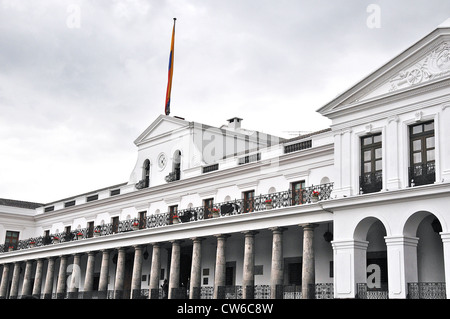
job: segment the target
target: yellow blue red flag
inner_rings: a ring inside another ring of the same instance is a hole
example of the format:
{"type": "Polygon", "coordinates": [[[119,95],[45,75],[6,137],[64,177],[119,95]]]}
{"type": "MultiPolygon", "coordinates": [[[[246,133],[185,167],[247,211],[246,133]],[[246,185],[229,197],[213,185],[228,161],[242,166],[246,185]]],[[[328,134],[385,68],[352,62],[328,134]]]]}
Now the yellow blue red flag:
{"type": "Polygon", "coordinates": [[[168,115],[170,114],[170,102],[171,98],[172,80],[173,76],[174,60],[174,46],[175,30],[175,26],[176,18],[174,18],[173,30],[172,34],[171,47],[169,59],[168,76],[168,80],[166,96],[165,107],[165,114],[168,115]]]}

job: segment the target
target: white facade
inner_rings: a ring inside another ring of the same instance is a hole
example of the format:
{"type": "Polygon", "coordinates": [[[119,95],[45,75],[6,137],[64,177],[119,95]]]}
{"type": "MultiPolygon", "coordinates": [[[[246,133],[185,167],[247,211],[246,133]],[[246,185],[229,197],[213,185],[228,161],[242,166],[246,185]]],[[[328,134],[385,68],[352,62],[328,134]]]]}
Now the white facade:
{"type": "Polygon", "coordinates": [[[311,291],[318,298],[441,298],[450,296],[450,229],[450,60],[450,20],[318,110],[332,121],[331,128],[288,140],[243,129],[240,118],[230,119],[228,125],[216,128],[179,118],[161,115],[134,141],[139,152],[128,182],[44,205],[0,199],[0,240],[6,241],[0,256],[1,273],[0,298],[34,295],[60,298],[68,293],[94,295],[99,291],[115,298],[145,295],[169,281],[169,297],[178,298],[175,293],[199,291],[202,298],[249,297],[311,297],[311,291]],[[64,242],[51,244],[44,241],[51,236],[83,232],[82,240],[67,238],[64,242]],[[221,211],[221,217],[207,217],[214,207],[221,211]],[[225,251],[218,249],[221,238],[227,238],[225,251]],[[182,222],[174,225],[173,214],[178,214],[182,222]],[[319,200],[313,202],[313,191],[320,191],[319,200]],[[265,207],[265,200],[272,200],[273,208],[265,207]],[[238,204],[230,212],[224,204],[238,204]],[[218,287],[226,287],[226,294],[217,293],[218,287]],[[139,224],[139,230],[131,230],[134,220],[139,224]],[[101,231],[101,237],[94,237],[94,228],[101,231]],[[38,242],[36,247],[30,247],[31,240],[38,242]],[[332,239],[322,236],[331,231],[332,239]]]}

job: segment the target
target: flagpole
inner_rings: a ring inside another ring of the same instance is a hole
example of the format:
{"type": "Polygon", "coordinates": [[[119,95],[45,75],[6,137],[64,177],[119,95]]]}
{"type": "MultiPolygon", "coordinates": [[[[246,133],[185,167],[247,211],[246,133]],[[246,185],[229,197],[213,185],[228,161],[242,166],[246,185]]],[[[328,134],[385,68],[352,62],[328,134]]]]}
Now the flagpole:
{"type": "Polygon", "coordinates": [[[171,97],[172,81],[173,76],[174,60],[174,48],[175,30],[176,18],[173,18],[174,22],[173,24],[173,28],[171,44],[171,48],[169,58],[168,79],[167,89],[166,93],[165,110],[165,114],[168,115],[170,114],[170,101],[171,97]]]}

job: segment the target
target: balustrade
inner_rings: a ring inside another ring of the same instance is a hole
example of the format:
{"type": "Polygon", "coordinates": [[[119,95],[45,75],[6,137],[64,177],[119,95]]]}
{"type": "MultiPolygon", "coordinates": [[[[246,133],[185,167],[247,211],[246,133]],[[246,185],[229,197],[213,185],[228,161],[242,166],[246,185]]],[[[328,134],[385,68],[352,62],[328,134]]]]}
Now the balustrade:
{"type": "MultiPolygon", "coordinates": [[[[213,210],[218,212],[220,216],[238,215],[267,210],[267,209],[288,207],[294,205],[307,204],[313,202],[313,192],[319,192],[318,201],[330,199],[333,188],[333,183],[327,184],[315,185],[302,189],[297,192],[293,193],[292,190],[260,195],[250,199],[251,203],[243,199],[236,199],[228,202],[216,203],[209,207],[202,206],[178,210],[177,215],[180,222],[183,223],[197,221],[211,218],[213,210]]],[[[19,250],[59,243],[68,242],[93,237],[99,233],[101,237],[118,233],[130,232],[135,230],[134,223],[140,224],[138,229],[161,227],[173,224],[170,213],[151,214],[144,219],[136,218],[119,221],[118,226],[111,223],[99,225],[94,228],[94,232],[89,228],[77,229],[73,231],[56,233],[48,236],[40,236],[21,240],[14,246],[14,250],[19,250]]],[[[9,244],[0,245],[0,253],[7,252],[10,245],[9,244]]]]}

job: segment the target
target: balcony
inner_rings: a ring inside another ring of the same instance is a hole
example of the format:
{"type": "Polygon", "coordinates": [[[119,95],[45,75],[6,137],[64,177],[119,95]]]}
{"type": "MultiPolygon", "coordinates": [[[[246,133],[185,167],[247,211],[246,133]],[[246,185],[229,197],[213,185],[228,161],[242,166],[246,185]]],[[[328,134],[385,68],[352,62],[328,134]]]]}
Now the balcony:
{"type": "MultiPolygon", "coordinates": [[[[112,223],[100,225],[92,228],[77,229],[73,231],[57,233],[46,236],[35,237],[21,240],[14,246],[14,250],[19,250],[59,243],[81,240],[88,238],[100,236],[106,236],[143,229],[169,226],[178,223],[185,223],[198,221],[220,217],[245,214],[249,213],[312,203],[316,201],[320,201],[330,199],[333,188],[333,183],[315,185],[299,190],[294,193],[290,190],[274,193],[256,196],[250,199],[236,199],[232,201],[214,204],[210,207],[200,206],[177,211],[176,216],[169,212],[150,215],[142,219],[137,218],[119,221],[118,223],[112,223]],[[314,193],[318,193],[318,197],[313,196],[314,193]]],[[[9,248],[8,244],[0,245],[0,253],[8,252],[9,248]]]]}
{"type": "Polygon", "coordinates": [[[416,164],[409,168],[409,182],[411,187],[414,186],[433,184],[435,181],[435,162],[428,162],[424,163],[416,164]]]}
{"type": "Polygon", "coordinates": [[[360,193],[366,194],[380,191],[382,188],[382,171],[376,171],[378,172],[374,172],[363,174],[360,178],[359,182],[360,188],[360,193]]]}

